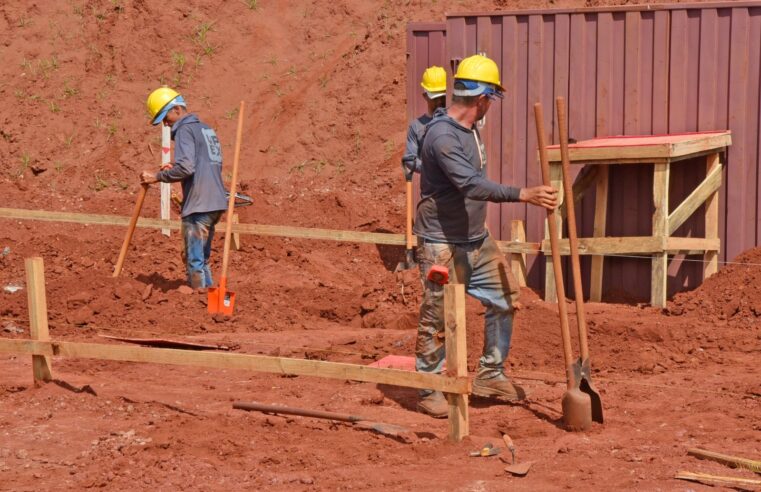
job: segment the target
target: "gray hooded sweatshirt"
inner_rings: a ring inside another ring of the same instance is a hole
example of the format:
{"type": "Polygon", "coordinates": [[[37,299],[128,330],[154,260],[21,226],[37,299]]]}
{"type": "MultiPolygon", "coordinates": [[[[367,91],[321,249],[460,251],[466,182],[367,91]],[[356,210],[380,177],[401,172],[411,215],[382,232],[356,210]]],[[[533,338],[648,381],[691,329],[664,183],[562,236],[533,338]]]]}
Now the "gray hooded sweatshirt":
{"type": "Polygon", "coordinates": [[[187,114],[173,124],[171,130],[171,136],[175,143],[175,162],[171,169],[160,171],[156,176],[160,182],[182,182],[183,198],[181,216],[186,218],[189,214],[226,210],[227,206],[226,192],[223,186],[221,173],[222,165],[222,152],[221,145],[213,129],[201,122],[195,114],[187,114]]]}
{"type": "Polygon", "coordinates": [[[477,128],[466,128],[447,115],[446,108],[439,108],[434,114],[434,118],[427,126],[420,153],[422,163],[421,180],[421,199],[418,205],[414,233],[428,240],[450,243],[464,243],[483,239],[487,234],[485,226],[487,202],[516,202],[519,198],[520,189],[491,181],[486,178],[486,153],[477,128]]]}

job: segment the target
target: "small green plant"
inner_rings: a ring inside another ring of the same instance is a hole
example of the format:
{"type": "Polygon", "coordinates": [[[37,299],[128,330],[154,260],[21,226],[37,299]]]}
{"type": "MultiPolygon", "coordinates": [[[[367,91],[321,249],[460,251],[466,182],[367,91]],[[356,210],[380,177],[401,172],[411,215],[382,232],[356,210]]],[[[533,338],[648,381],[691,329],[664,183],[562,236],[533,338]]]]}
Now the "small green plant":
{"type": "Polygon", "coordinates": [[[113,185],[119,188],[124,191],[125,190],[128,188],[128,184],[122,181],[117,180],[113,180],[113,185]]]}
{"type": "Polygon", "coordinates": [[[73,131],[72,134],[66,137],[65,136],[64,142],[67,148],[69,148],[72,146],[75,134],[73,131]]]}
{"type": "Polygon", "coordinates": [[[225,112],[225,115],[224,115],[226,119],[231,120],[238,114],[239,108],[235,108],[233,109],[225,112]]]}
{"type": "Polygon", "coordinates": [[[304,173],[304,169],[306,165],[308,162],[307,160],[304,160],[290,168],[289,173],[298,172],[299,174],[303,174],[304,173]]]}
{"type": "Polygon", "coordinates": [[[249,9],[254,11],[258,10],[259,6],[258,4],[258,0],[244,0],[243,2],[249,9]]]}
{"type": "Polygon", "coordinates": [[[25,150],[20,157],[21,165],[17,174],[18,177],[21,177],[29,167],[31,163],[31,158],[30,154],[25,150]]]}
{"type": "Polygon", "coordinates": [[[63,94],[64,98],[73,97],[79,94],[79,89],[70,85],[69,86],[69,81],[67,78],[64,82],[63,94]]]}
{"type": "Polygon", "coordinates": [[[392,156],[394,149],[394,142],[390,140],[388,140],[384,143],[385,159],[385,160],[389,160],[392,156]]]}
{"type": "Polygon", "coordinates": [[[63,169],[63,164],[61,160],[56,160],[54,164],[54,169],[55,167],[56,172],[60,173],[63,169]]]}
{"type": "Polygon", "coordinates": [[[73,8],[73,13],[78,16],[81,17],[85,16],[84,15],[84,5],[74,5],[73,8]]]}
{"type": "Polygon", "coordinates": [[[21,67],[25,70],[29,70],[32,68],[32,64],[25,56],[22,60],[21,65],[21,67]]]}
{"type": "Polygon", "coordinates": [[[295,76],[297,73],[295,66],[291,65],[288,70],[287,73],[288,76],[295,76]]]}
{"type": "Polygon", "coordinates": [[[107,140],[108,141],[113,137],[116,135],[118,129],[115,123],[110,123],[107,127],[107,131],[108,135],[107,140]]]}
{"type": "Polygon", "coordinates": [[[40,59],[37,63],[37,73],[41,74],[43,78],[49,78],[51,73],[59,68],[59,64],[56,55],[52,55],[49,59],[44,58],[40,59]]]}
{"type": "Polygon", "coordinates": [[[325,88],[326,87],[328,82],[329,82],[329,77],[326,73],[326,75],[321,76],[318,80],[321,88],[325,88]]]}
{"type": "Polygon", "coordinates": [[[194,58],[194,67],[197,69],[201,66],[203,65],[203,55],[201,54],[196,54],[194,58]]]}
{"type": "Polygon", "coordinates": [[[321,160],[316,161],[313,167],[315,172],[318,174],[327,166],[328,162],[324,159],[319,159],[321,160]]]}
{"type": "Polygon", "coordinates": [[[32,21],[27,16],[23,15],[22,15],[19,19],[17,23],[17,27],[22,28],[24,28],[31,25],[32,21]]]}
{"type": "Polygon", "coordinates": [[[274,86],[274,92],[276,96],[281,97],[282,97],[284,93],[283,92],[281,88],[276,84],[274,86]]]}
{"type": "Polygon", "coordinates": [[[48,105],[51,112],[56,113],[60,112],[60,106],[54,101],[49,101],[49,103],[48,105]]]}
{"type": "Polygon", "coordinates": [[[14,95],[18,100],[22,100],[27,97],[25,91],[18,89],[14,91],[14,95]]]}
{"type": "Polygon", "coordinates": [[[274,55],[272,55],[268,61],[267,59],[267,63],[271,64],[272,66],[276,66],[278,62],[278,60],[276,56],[274,55]]]}
{"type": "Polygon", "coordinates": [[[186,59],[184,54],[179,52],[172,52],[172,60],[175,66],[177,72],[182,73],[186,63],[186,59]]]}
{"type": "Polygon", "coordinates": [[[94,185],[91,187],[94,191],[99,192],[108,187],[108,182],[102,178],[101,179],[100,175],[96,173],[94,177],[94,181],[95,181],[94,185]]]}
{"type": "Polygon", "coordinates": [[[111,0],[111,4],[113,5],[113,10],[118,14],[124,13],[125,9],[122,3],[122,0],[111,0]]]}
{"type": "Polygon", "coordinates": [[[103,126],[99,116],[96,116],[95,122],[94,125],[96,129],[101,129],[103,126]]]}
{"type": "Polygon", "coordinates": [[[335,163],[335,169],[338,174],[342,174],[346,171],[346,166],[343,160],[340,160],[335,163]]]}
{"type": "Polygon", "coordinates": [[[354,135],[354,142],[353,147],[354,152],[358,154],[361,150],[362,142],[360,133],[357,130],[354,135]]]}
{"type": "Polygon", "coordinates": [[[108,74],[106,74],[105,79],[107,85],[111,87],[114,87],[116,82],[116,75],[112,73],[108,74]]]}

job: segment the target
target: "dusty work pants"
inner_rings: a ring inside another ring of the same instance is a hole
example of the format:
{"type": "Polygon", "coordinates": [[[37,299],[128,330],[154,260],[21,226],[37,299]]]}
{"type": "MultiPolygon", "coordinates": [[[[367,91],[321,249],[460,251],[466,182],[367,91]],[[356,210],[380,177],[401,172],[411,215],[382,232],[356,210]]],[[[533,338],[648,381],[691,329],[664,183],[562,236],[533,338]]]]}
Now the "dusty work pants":
{"type": "Polygon", "coordinates": [[[515,281],[503,255],[492,238],[488,236],[483,240],[462,244],[423,242],[418,251],[421,277],[424,285],[424,296],[420,311],[416,351],[416,369],[421,372],[441,373],[445,356],[444,333],[444,287],[426,279],[428,272],[433,265],[442,265],[449,269],[450,283],[461,283],[465,285],[466,292],[477,299],[486,307],[483,352],[479,362],[477,378],[490,379],[501,375],[508,355],[512,333],[513,305],[519,292],[515,281]]]}
{"type": "Polygon", "coordinates": [[[222,214],[221,210],[216,212],[194,213],[182,218],[181,229],[184,241],[184,253],[188,282],[192,288],[207,288],[213,285],[209,261],[215,226],[222,214]]]}

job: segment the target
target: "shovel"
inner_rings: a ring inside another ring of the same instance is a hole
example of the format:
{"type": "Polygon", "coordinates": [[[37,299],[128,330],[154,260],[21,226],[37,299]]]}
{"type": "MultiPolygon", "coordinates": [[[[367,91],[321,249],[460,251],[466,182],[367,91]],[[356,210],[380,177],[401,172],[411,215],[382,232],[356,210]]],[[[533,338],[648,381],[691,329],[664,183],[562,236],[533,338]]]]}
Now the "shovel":
{"type": "Polygon", "coordinates": [[[411,176],[406,182],[406,242],[405,261],[398,263],[395,269],[395,272],[416,268],[416,263],[414,257],[414,249],[415,245],[414,238],[412,231],[412,220],[413,198],[413,184],[411,176]]]}
{"type": "MultiPolygon", "coordinates": [[[[521,463],[516,463],[516,458],[515,446],[509,435],[503,434],[503,439],[507,447],[511,454],[511,460],[509,464],[504,470],[515,476],[525,476],[529,471],[534,461],[529,461],[521,463]]],[[[502,457],[502,462],[508,463],[507,458],[502,457]]]]}
{"type": "Polygon", "coordinates": [[[591,368],[587,337],[587,329],[578,248],[574,199],[570,173],[570,164],[568,148],[568,134],[566,122],[566,107],[564,98],[558,96],[556,100],[563,178],[563,187],[567,194],[565,201],[567,208],[568,232],[571,256],[571,261],[577,312],[577,320],[580,354],[580,358],[574,364],[574,373],[579,375],[579,389],[590,396],[591,402],[592,421],[603,423],[603,413],[600,395],[591,380],[591,368]]]}
{"type": "MultiPolygon", "coordinates": [[[[563,422],[571,430],[585,430],[591,427],[591,403],[589,395],[581,391],[579,387],[581,376],[573,360],[564,287],[559,249],[556,216],[556,210],[547,210],[547,217],[557,295],[557,301],[560,319],[562,343],[567,379],[567,389],[562,398],[563,422]]],[[[546,187],[551,185],[550,179],[549,164],[546,148],[542,104],[537,102],[534,106],[538,146],[543,182],[546,187]]]]}
{"type": "Polygon", "coordinates": [[[136,224],[140,215],[149,184],[142,184],[128,227],[120,252],[112,277],[118,277],[120,274],[127,254],[130,243],[136,227],[136,224]]]}
{"type": "Polygon", "coordinates": [[[237,175],[239,162],[244,110],[244,101],[241,101],[238,116],[238,121],[232,175],[228,201],[228,206],[226,216],[226,228],[225,232],[222,270],[220,278],[219,287],[209,289],[208,296],[207,311],[212,314],[219,313],[230,316],[232,315],[235,301],[235,293],[231,292],[226,289],[231,240],[232,235],[233,211],[235,204],[237,175]]]}
{"type": "Polygon", "coordinates": [[[338,413],[281,406],[261,404],[262,403],[249,403],[235,402],[232,407],[235,409],[285,415],[292,415],[347,422],[361,428],[371,430],[380,434],[400,439],[407,442],[411,441],[411,433],[408,429],[398,425],[376,422],[371,421],[363,417],[338,413]]]}

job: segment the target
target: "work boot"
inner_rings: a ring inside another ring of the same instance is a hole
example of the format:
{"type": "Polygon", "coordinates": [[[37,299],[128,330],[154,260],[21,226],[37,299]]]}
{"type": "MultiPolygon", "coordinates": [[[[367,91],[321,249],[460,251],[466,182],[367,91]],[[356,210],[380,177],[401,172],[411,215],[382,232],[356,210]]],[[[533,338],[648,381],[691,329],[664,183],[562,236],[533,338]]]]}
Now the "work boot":
{"type": "Polygon", "coordinates": [[[495,397],[511,401],[519,401],[525,399],[526,393],[523,388],[512,383],[504,374],[500,374],[499,376],[487,379],[477,378],[473,381],[472,390],[473,395],[484,397],[495,397]]]}
{"type": "Polygon", "coordinates": [[[435,418],[444,418],[448,417],[448,403],[446,398],[442,392],[438,391],[435,391],[426,396],[421,397],[417,405],[418,411],[425,413],[435,418]]]}

